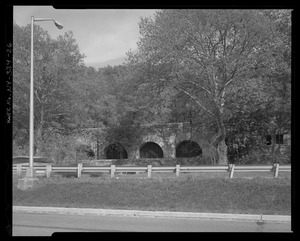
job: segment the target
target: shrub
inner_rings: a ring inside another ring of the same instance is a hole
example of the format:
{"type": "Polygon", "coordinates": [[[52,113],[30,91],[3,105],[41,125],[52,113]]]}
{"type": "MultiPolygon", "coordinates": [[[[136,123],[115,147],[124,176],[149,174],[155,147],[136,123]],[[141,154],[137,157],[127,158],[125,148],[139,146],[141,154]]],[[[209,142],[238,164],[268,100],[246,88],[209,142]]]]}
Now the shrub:
{"type": "Polygon", "coordinates": [[[290,163],[290,157],[289,153],[284,153],[282,154],[278,152],[280,151],[273,153],[267,153],[260,151],[253,151],[249,154],[244,156],[234,161],[236,162],[233,163],[238,164],[247,164],[245,165],[252,164],[264,164],[268,165],[276,163],[281,164],[286,164],[290,163]]]}

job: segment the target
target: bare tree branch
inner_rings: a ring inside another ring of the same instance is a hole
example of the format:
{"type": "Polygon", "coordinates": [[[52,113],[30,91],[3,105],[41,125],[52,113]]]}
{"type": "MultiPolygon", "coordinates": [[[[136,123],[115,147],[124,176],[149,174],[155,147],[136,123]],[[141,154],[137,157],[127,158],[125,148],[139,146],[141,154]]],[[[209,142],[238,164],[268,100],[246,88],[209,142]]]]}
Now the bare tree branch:
{"type": "Polygon", "coordinates": [[[188,82],[193,84],[202,89],[206,91],[207,93],[212,94],[211,91],[210,91],[206,88],[202,86],[197,83],[193,82],[195,81],[190,81],[190,79],[188,82]]]}
{"type": "Polygon", "coordinates": [[[192,99],[204,110],[211,115],[216,118],[217,117],[214,113],[209,110],[198,101],[197,98],[188,92],[184,90],[183,89],[176,86],[173,86],[180,91],[181,91],[187,95],[192,99]]]}

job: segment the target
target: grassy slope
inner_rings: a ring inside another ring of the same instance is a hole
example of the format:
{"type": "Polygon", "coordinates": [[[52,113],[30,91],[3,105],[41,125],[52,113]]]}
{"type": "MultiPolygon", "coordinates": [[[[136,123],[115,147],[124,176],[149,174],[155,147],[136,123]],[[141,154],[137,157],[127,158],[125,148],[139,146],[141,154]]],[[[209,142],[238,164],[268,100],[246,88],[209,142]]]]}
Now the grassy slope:
{"type": "Polygon", "coordinates": [[[268,179],[262,178],[246,179],[242,178],[232,179],[216,178],[202,179],[194,177],[184,178],[137,179],[135,178],[114,180],[116,179],[94,178],[79,178],[41,179],[39,183],[34,189],[25,191],[18,190],[14,184],[13,191],[13,205],[44,206],[105,208],[124,209],[157,210],[203,212],[246,213],[279,214],[284,214],[286,215],[291,213],[291,192],[290,179],[268,179]]]}

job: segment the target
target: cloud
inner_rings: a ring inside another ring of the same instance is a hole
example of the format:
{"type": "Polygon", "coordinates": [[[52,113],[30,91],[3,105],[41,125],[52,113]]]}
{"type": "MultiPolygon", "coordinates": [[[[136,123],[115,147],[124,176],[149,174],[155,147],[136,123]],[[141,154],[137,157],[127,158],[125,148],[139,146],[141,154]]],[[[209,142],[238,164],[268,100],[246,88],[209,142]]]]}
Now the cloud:
{"type": "Polygon", "coordinates": [[[87,55],[86,64],[97,62],[103,62],[109,60],[120,58],[125,58],[125,53],[129,51],[138,48],[136,44],[138,40],[139,34],[139,29],[138,22],[140,17],[139,13],[135,11],[133,15],[129,15],[129,10],[117,17],[116,18],[115,14],[109,15],[105,22],[100,25],[95,27],[93,31],[89,29],[86,33],[87,38],[90,41],[87,41],[85,46],[82,46],[81,50],[87,55]]]}
{"type": "Polygon", "coordinates": [[[91,37],[89,41],[87,41],[85,46],[82,46],[81,50],[86,54],[88,59],[86,63],[90,62],[103,61],[120,57],[124,55],[125,57],[125,53],[131,49],[136,48],[137,34],[132,29],[128,28],[123,28],[122,30],[118,30],[114,32],[91,34],[96,36],[89,36],[91,37]]]}
{"type": "Polygon", "coordinates": [[[94,63],[106,62],[118,59],[125,58],[125,53],[131,49],[135,50],[139,35],[139,28],[138,23],[141,17],[152,16],[155,10],[121,9],[104,9],[100,10],[96,9],[90,10],[75,10],[55,9],[50,6],[18,6],[14,8],[14,18],[17,24],[24,26],[30,23],[30,16],[49,18],[50,17],[55,19],[63,24],[64,28],[60,31],[51,24],[37,22],[42,28],[48,31],[52,38],[55,38],[59,35],[71,30],[81,52],[86,55],[85,63],[88,65],[94,63]]]}

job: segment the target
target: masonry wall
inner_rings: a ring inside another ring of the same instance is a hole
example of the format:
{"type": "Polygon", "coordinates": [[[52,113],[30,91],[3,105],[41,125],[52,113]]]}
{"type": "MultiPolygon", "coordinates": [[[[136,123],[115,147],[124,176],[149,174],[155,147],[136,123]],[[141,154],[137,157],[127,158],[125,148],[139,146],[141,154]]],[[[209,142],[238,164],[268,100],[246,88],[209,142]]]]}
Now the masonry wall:
{"type": "MultiPolygon", "coordinates": [[[[164,159],[169,160],[176,158],[176,148],[180,142],[187,140],[195,141],[199,145],[202,150],[202,155],[205,156],[211,155],[211,150],[208,141],[203,138],[203,134],[199,130],[196,132],[193,131],[193,135],[191,135],[191,128],[190,123],[186,122],[185,123],[181,123],[153,124],[146,124],[141,126],[142,136],[142,141],[137,145],[133,146],[129,149],[126,150],[128,155],[128,159],[133,160],[140,160],[140,149],[145,143],[149,142],[153,142],[159,145],[163,151],[163,155],[164,159]]],[[[98,145],[98,149],[99,159],[106,159],[105,147],[113,143],[107,143],[103,140],[98,140],[101,145],[98,145]]],[[[86,140],[89,138],[85,137],[85,139],[92,147],[95,153],[97,153],[97,140],[86,140]]]]}
{"type": "MultiPolygon", "coordinates": [[[[103,140],[99,139],[99,144],[98,149],[99,157],[96,156],[95,159],[101,159],[101,161],[94,160],[90,161],[96,165],[106,165],[107,163],[119,165],[125,165],[129,164],[138,165],[173,165],[178,164],[183,165],[216,164],[216,156],[217,156],[215,148],[209,144],[209,134],[205,134],[200,130],[202,129],[192,130],[190,124],[186,122],[187,123],[172,123],[156,125],[150,124],[141,126],[142,136],[142,141],[136,145],[127,150],[128,159],[117,159],[102,161],[106,159],[105,147],[113,143],[107,143],[103,140]],[[196,142],[200,147],[202,151],[202,155],[191,158],[176,158],[176,147],[184,140],[190,140],[196,142]],[[153,142],[159,145],[163,152],[163,158],[156,159],[152,158],[149,159],[140,157],[140,149],[146,142],[153,142]]],[[[97,153],[97,141],[91,139],[93,129],[81,135],[77,142],[80,144],[89,144],[95,153],[97,153]]],[[[280,145],[276,144],[276,149],[277,147],[281,153],[289,152],[291,143],[290,134],[284,134],[283,139],[284,143],[280,145]]]]}

